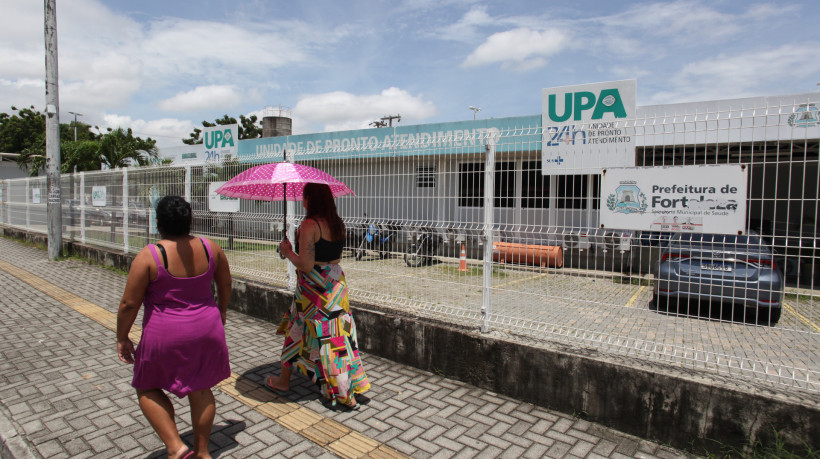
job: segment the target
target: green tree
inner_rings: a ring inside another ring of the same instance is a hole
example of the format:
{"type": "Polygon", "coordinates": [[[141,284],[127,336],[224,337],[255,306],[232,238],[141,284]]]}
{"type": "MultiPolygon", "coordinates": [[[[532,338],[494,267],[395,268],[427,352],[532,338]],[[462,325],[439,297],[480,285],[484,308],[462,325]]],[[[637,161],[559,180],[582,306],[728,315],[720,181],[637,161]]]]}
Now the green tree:
{"type": "Polygon", "coordinates": [[[64,173],[73,173],[76,165],[77,171],[83,171],[98,170],[101,168],[100,147],[100,142],[97,140],[78,140],[77,142],[71,141],[63,141],[61,144],[61,171],[64,173]]]}
{"type": "MultiPolygon", "coordinates": [[[[32,106],[18,110],[15,106],[11,106],[12,114],[0,113],[0,151],[19,154],[16,161],[19,167],[24,170],[32,176],[37,176],[44,169],[46,160],[45,135],[45,115],[41,113],[32,106]]],[[[61,168],[62,172],[72,172],[75,164],[79,170],[96,170],[100,169],[99,155],[95,153],[102,135],[94,133],[91,126],[81,122],[77,122],[77,145],[74,145],[74,122],[60,124],[61,149],[61,168]]]]}
{"type": "MultiPolygon", "coordinates": [[[[220,125],[238,124],[238,134],[239,140],[258,138],[262,136],[263,129],[256,115],[252,115],[248,117],[241,115],[238,123],[235,117],[230,117],[226,114],[221,119],[216,119],[213,123],[206,121],[202,121],[203,127],[212,127],[220,125]]],[[[181,140],[186,144],[191,145],[204,143],[201,137],[202,130],[198,128],[194,128],[193,132],[189,133],[189,138],[181,140]]]]}
{"type": "MultiPolygon", "coordinates": [[[[101,139],[102,135],[91,131],[92,127],[91,125],[78,121],[77,123],[76,136],[78,142],[81,141],[88,140],[97,141],[101,139]]],[[[73,142],[75,137],[75,128],[73,119],[68,123],[60,123],[60,132],[61,144],[68,142],[73,142]]],[[[99,126],[94,126],[93,128],[99,130],[99,126]]]]}
{"type": "Polygon", "coordinates": [[[18,110],[15,106],[11,106],[12,114],[0,113],[0,151],[8,153],[21,153],[25,150],[34,147],[38,149],[41,145],[44,152],[45,150],[45,115],[36,110],[34,106],[18,110]]]}
{"type": "Polygon", "coordinates": [[[19,154],[16,160],[19,167],[33,175],[45,166],[45,115],[41,113],[32,106],[18,110],[15,106],[11,107],[12,114],[0,113],[0,151],[7,153],[14,153],[19,154]]]}
{"type": "Polygon", "coordinates": [[[109,132],[103,135],[99,145],[99,155],[101,162],[110,168],[122,167],[126,167],[133,164],[134,162],[140,165],[149,165],[151,158],[158,158],[158,150],[155,145],[156,141],[150,138],[144,140],[139,137],[134,137],[131,129],[124,130],[120,128],[113,130],[109,128],[109,132]]]}

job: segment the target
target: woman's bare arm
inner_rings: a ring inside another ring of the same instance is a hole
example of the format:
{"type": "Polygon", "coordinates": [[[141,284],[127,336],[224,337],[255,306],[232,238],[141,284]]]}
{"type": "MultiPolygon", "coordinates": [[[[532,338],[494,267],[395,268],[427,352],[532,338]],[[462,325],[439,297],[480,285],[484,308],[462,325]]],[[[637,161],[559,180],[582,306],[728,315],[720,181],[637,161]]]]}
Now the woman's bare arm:
{"type": "Polygon", "coordinates": [[[142,304],[147,287],[150,281],[150,270],[153,259],[147,246],[136,256],[130,268],[124,292],[120,302],[117,317],[117,346],[119,359],[127,363],[133,363],[134,346],[128,336],[142,304]]]}
{"type": "Polygon", "coordinates": [[[216,269],[214,278],[217,288],[217,302],[222,319],[223,325],[227,322],[227,310],[232,290],[232,277],[230,271],[229,263],[225,254],[219,245],[209,240],[216,263],[216,269]]]}
{"type": "Polygon", "coordinates": [[[297,235],[299,242],[300,253],[295,253],[289,241],[285,240],[280,247],[282,254],[298,269],[305,272],[312,270],[315,264],[315,244],[314,239],[318,234],[318,223],[312,219],[305,219],[300,227],[297,235]]]}

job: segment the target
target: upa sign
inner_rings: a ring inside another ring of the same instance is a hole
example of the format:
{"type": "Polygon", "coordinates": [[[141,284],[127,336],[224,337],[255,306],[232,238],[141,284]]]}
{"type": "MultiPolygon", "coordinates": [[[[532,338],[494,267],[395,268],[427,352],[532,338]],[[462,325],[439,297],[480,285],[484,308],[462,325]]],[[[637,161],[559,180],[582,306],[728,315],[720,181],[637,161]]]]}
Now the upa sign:
{"type": "Polygon", "coordinates": [[[736,234],[745,232],[747,184],[747,168],[743,165],[705,165],[693,166],[620,168],[606,169],[602,175],[600,222],[603,228],[680,232],[736,234]]]}
{"type": "Polygon", "coordinates": [[[635,139],[634,124],[636,112],[636,80],[619,81],[544,89],[542,97],[542,121],[543,131],[542,154],[542,171],[543,175],[560,174],[585,174],[600,173],[603,168],[634,166],[635,139]]]}
{"type": "Polygon", "coordinates": [[[236,158],[238,154],[238,124],[232,124],[230,125],[221,125],[203,128],[202,132],[204,148],[205,162],[219,162],[230,157],[236,158]]]}
{"type": "Polygon", "coordinates": [[[232,213],[239,212],[240,208],[240,202],[239,198],[233,198],[221,195],[216,193],[216,189],[228,182],[213,182],[209,184],[209,196],[208,194],[209,211],[216,212],[225,212],[232,213]]]}

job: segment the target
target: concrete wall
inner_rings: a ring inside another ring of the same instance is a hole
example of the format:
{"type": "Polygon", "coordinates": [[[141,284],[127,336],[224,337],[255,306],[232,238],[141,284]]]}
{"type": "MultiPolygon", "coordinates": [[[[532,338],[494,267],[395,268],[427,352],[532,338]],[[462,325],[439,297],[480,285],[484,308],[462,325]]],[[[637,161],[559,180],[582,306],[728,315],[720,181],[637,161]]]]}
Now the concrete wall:
{"type": "MultiPolygon", "coordinates": [[[[820,451],[820,395],[773,386],[739,381],[656,362],[651,362],[556,344],[535,345],[515,342],[498,337],[406,315],[394,310],[367,304],[353,303],[362,350],[400,363],[409,365],[551,409],[574,415],[636,436],[700,453],[708,451],[719,455],[727,447],[740,447],[757,442],[774,446],[776,433],[788,449],[804,453],[806,445],[820,451]]],[[[293,296],[284,289],[236,278],[230,308],[277,324],[293,296]]],[[[127,269],[134,255],[73,243],[65,243],[66,251],[103,265],[127,269]]],[[[46,244],[45,236],[4,229],[5,236],[46,244]]]]}

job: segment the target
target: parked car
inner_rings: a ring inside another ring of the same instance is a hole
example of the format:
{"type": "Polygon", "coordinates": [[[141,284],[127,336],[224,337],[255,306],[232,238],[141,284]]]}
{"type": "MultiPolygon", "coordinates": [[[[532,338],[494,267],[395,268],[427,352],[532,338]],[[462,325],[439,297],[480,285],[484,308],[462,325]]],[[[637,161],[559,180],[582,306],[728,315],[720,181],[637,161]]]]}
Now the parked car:
{"type": "MultiPolygon", "coordinates": [[[[149,209],[145,207],[142,202],[134,201],[129,202],[128,217],[129,225],[135,225],[140,227],[144,227],[148,224],[149,214],[149,209]]],[[[116,225],[122,225],[123,221],[123,212],[121,207],[116,207],[113,213],[113,218],[116,225]]]]}
{"type": "MultiPolygon", "coordinates": [[[[80,224],[82,210],[82,206],[80,200],[64,200],[62,208],[64,223],[74,226],[80,224]]],[[[87,226],[99,226],[109,223],[112,217],[112,213],[97,207],[85,206],[85,221],[87,226]]]]}
{"type": "Polygon", "coordinates": [[[726,304],[743,306],[747,312],[752,312],[757,322],[773,325],[780,319],[784,287],[784,277],[774,258],[772,250],[758,234],[734,235],[677,233],[671,237],[667,246],[663,249],[659,263],[655,271],[654,303],[659,310],[676,310],[682,305],[690,306],[705,302],[715,306],[726,304]]]}
{"type": "Polygon", "coordinates": [[[760,233],[765,240],[771,241],[776,260],[787,280],[797,283],[801,286],[811,288],[812,279],[815,269],[817,259],[820,255],[820,241],[814,223],[808,220],[800,224],[786,221],[773,221],[766,219],[751,219],[750,228],[760,233]]]}

